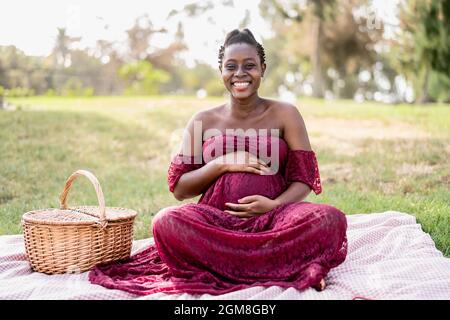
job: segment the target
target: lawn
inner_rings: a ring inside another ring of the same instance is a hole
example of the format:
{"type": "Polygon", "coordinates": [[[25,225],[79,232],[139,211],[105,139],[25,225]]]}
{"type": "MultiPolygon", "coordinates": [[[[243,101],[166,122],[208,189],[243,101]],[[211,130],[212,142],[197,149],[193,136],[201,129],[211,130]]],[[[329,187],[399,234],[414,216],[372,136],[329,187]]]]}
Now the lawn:
{"type": "MultiPolygon", "coordinates": [[[[171,152],[176,149],[179,134],[189,118],[196,111],[219,104],[223,99],[197,99],[193,97],[120,97],[64,98],[33,97],[7,100],[16,106],[16,111],[0,110],[0,234],[21,234],[20,220],[23,213],[33,209],[58,206],[58,198],[67,177],[74,171],[81,168],[91,170],[99,179],[103,189],[107,206],[131,207],[139,212],[135,227],[135,237],[139,239],[149,237],[151,217],[162,208],[179,203],[169,193],[166,182],[166,174],[171,152]]],[[[312,145],[318,156],[324,192],[318,196],[311,194],[307,201],[332,204],[348,214],[382,212],[388,210],[396,210],[414,215],[425,231],[430,234],[437,246],[446,256],[450,257],[450,165],[450,105],[415,106],[407,105],[390,106],[373,103],[358,104],[351,101],[326,101],[303,99],[296,103],[305,120],[312,145]]],[[[95,191],[86,179],[78,179],[69,193],[69,204],[96,204],[95,191]]]]}

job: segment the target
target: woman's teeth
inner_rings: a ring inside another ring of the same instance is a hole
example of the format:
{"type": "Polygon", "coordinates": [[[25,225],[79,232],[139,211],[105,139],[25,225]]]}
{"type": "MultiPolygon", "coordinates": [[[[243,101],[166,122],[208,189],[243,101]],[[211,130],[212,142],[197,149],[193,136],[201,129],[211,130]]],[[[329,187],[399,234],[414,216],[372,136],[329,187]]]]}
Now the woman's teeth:
{"type": "Polygon", "coordinates": [[[238,88],[244,88],[248,86],[249,86],[250,83],[248,82],[236,82],[232,85],[238,88]]]}

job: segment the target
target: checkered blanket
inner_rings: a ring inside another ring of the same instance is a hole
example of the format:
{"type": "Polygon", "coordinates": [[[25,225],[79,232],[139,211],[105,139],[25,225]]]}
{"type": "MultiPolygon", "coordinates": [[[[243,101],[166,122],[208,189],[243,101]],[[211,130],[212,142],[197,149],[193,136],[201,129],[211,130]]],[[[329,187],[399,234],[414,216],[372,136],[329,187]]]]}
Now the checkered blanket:
{"type": "MultiPolygon", "coordinates": [[[[450,259],[445,257],[437,250],[431,237],[423,231],[412,215],[394,211],[380,213],[348,215],[348,255],[344,263],[330,271],[326,279],[327,288],[321,292],[311,289],[300,292],[292,288],[285,289],[276,286],[266,287],[257,286],[217,296],[207,294],[199,295],[180,294],[172,295],[161,293],[145,296],[137,296],[118,290],[111,290],[88,282],[88,273],[55,275],[49,275],[33,272],[26,259],[22,235],[9,235],[0,237],[0,299],[181,299],[258,299],[262,300],[275,299],[355,299],[359,298],[372,299],[450,299],[450,259]]],[[[154,241],[149,239],[134,241],[132,253],[136,253],[154,241]]]]}

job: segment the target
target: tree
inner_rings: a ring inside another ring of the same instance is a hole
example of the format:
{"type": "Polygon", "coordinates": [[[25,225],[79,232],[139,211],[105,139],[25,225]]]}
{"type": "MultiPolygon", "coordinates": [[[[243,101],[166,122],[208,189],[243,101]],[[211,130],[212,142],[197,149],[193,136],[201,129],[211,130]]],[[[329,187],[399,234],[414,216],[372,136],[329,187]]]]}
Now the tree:
{"type": "MultiPolygon", "coordinates": [[[[383,29],[382,23],[376,30],[367,30],[367,17],[363,15],[358,17],[355,13],[355,9],[369,5],[367,0],[337,0],[333,2],[317,2],[313,6],[313,2],[305,2],[305,6],[300,6],[297,1],[295,10],[291,10],[289,6],[273,0],[262,0],[260,7],[263,16],[267,18],[271,24],[275,34],[275,38],[266,40],[266,45],[276,41],[275,49],[270,52],[270,56],[277,61],[277,67],[285,76],[287,72],[295,75],[297,86],[300,78],[306,83],[311,82],[313,95],[319,97],[323,96],[323,92],[331,87],[337,97],[352,98],[356,90],[356,82],[358,73],[364,68],[368,69],[376,61],[377,57],[374,46],[382,39],[383,29]],[[337,73],[331,79],[325,75],[331,72],[337,73]],[[321,12],[324,18],[319,19],[321,12]]],[[[282,80],[283,74],[279,74],[278,78],[282,80]]]]}
{"type": "Polygon", "coordinates": [[[152,45],[151,40],[153,35],[157,33],[165,33],[168,31],[164,28],[156,29],[151,22],[147,15],[137,18],[134,25],[128,32],[127,30],[130,53],[127,60],[131,62],[143,61],[147,61],[153,71],[164,71],[163,74],[171,74],[172,76],[168,78],[168,81],[164,81],[158,84],[159,91],[173,91],[181,83],[181,79],[177,73],[177,71],[182,63],[177,57],[177,54],[187,48],[184,42],[184,32],[182,22],[178,23],[176,31],[174,35],[174,41],[164,48],[158,48],[152,45]]]}
{"type": "Polygon", "coordinates": [[[126,90],[127,95],[128,94],[146,95],[153,94],[158,94],[160,91],[160,85],[164,83],[169,81],[170,75],[166,72],[162,70],[157,70],[152,66],[150,62],[146,61],[137,61],[122,66],[119,71],[119,75],[128,81],[129,86],[126,90]]]}
{"type": "Polygon", "coordinates": [[[96,94],[107,94],[118,93],[123,91],[124,85],[123,81],[118,75],[119,69],[124,63],[123,57],[119,54],[115,48],[115,43],[104,40],[98,40],[96,46],[95,53],[95,57],[101,61],[102,65],[101,72],[102,80],[100,83],[96,83],[95,90],[96,94]]]}
{"type": "Polygon", "coordinates": [[[0,46],[0,85],[4,87],[5,91],[5,94],[11,94],[11,89],[20,88],[24,90],[16,90],[17,94],[19,92],[34,92],[39,94],[44,92],[47,90],[49,83],[48,78],[49,74],[49,70],[43,67],[44,59],[41,57],[28,56],[14,46],[0,46]]]}
{"type": "Polygon", "coordinates": [[[57,28],[58,33],[57,34],[55,45],[54,50],[53,48],[54,62],[55,66],[61,66],[65,67],[69,66],[70,62],[70,51],[73,44],[81,40],[81,37],[72,37],[68,35],[65,28],[57,28]]]}
{"type": "Polygon", "coordinates": [[[399,17],[400,19],[400,35],[394,43],[394,53],[393,62],[400,72],[404,73],[413,84],[417,96],[416,103],[423,103],[431,100],[430,93],[430,80],[433,76],[433,72],[439,73],[441,77],[450,78],[450,0],[438,0],[430,1],[410,0],[402,4],[399,17]]]}
{"type": "Polygon", "coordinates": [[[3,102],[4,98],[3,96],[4,94],[4,89],[1,85],[0,88],[0,109],[4,108],[3,107],[4,101],[3,102]]]}
{"type": "Polygon", "coordinates": [[[322,47],[324,31],[324,24],[326,20],[331,18],[332,9],[335,4],[335,0],[307,0],[302,2],[289,0],[288,3],[282,4],[277,0],[270,0],[269,3],[262,1],[260,8],[264,11],[268,11],[267,5],[268,6],[272,5],[281,16],[286,20],[290,21],[290,23],[298,25],[302,23],[308,12],[312,12],[312,47],[310,58],[311,58],[313,79],[313,96],[318,97],[323,97],[325,88],[324,81],[324,72],[322,62],[322,47]]]}
{"type": "MultiPolygon", "coordinates": [[[[190,18],[194,18],[200,15],[204,14],[208,11],[214,9],[218,1],[213,2],[209,0],[200,0],[187,4],[180,10],[173,9],[168,15],[167,19],[183,14],[190,18]]],[[[234,0],[221,0],[218,4],[224,7],[234,7],[234,0]]]]}
{"type": "Polygon", "coordinates": [[[323,47],[323,64],[326,68],[336,70],[338,78],[337,81],[343,84],[335,86],[334,94],[339,98],[353,98],[358,86],[358,75],[363,70],[370,70],[375,63],[379,60],[379,55],[375,48],[376,44],[383,42],[384,25],[380,20],[374,28],[370,28],[370,18],[367,13],[370,12],[369,4],[363,0],[342,0],[336,2],[335,9],[335,18],[332,20],[325,21],[321,46],[323,47]],[[365,13],[357,16],[354,13],[358,7],[360,12],[365,13]]]}
{"type": "Polygon", "coordinates": [[[149,53],[150,43],[151,38],[154,34],[159,33],[164,33],[168,31],[164,28],[155,29],[150,19],[147,14],[144,15],[136,19],[134,25],[130,29],[126,31],[128,35],[129,55],[132,60],[142,60],[147,58],[149,53]]]}
{"type": "Polygon", "coordinates": [[[185,93],[195,93],[201,89],[205,89],[209,95],[222,95],[224,92],[223,84],[221,82],[218,76],[218,71],[212,67],[208,64],[199,62],[197,61],[194,67],[190,68],[185,67],[180,70],[182,74],[182,82],[181,86],[185,91],[185,93]]]}

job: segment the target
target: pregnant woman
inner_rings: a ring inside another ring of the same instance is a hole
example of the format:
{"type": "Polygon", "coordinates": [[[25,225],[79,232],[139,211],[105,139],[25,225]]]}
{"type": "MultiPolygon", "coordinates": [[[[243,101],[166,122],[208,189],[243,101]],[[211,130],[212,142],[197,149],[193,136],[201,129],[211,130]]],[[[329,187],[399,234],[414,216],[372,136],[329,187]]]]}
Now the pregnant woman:
{"type": "Polygon", "coordinates": [[[301,290],[312,287],[322,291],[325,287],[325,278],[330,269],[342,263],[347,255],[346,216],[333,206],[302,201],[310,192],[321,193],[321,187],[317,159],[311,147],[303,119],[295,106],[282,102],[263,98],[258,95],[258,90],[266,68],[264,50],[248,29],[230,31],[219,53],[219,67],[224,85],[230,93],[229,103],[194,114],[185,131],[182,148],[172,159],[168,172],[169,189],[179,201],[201,195],[199,202],[164,208],[154,217],[152,225],[155,244],[125,261],[97,267],[88,275],[92,283],[141,295],[159,292],[200,294],[207,293],[216,295],[253,286],[272,286],[291,287],[301,290]]]}

